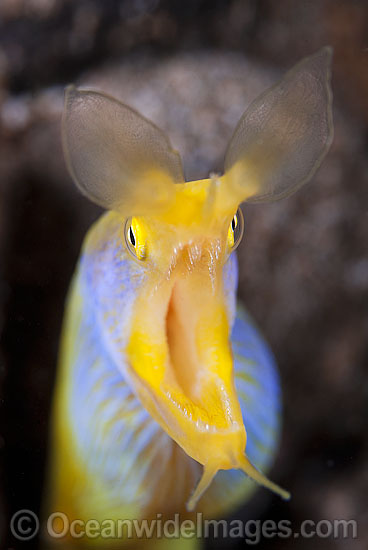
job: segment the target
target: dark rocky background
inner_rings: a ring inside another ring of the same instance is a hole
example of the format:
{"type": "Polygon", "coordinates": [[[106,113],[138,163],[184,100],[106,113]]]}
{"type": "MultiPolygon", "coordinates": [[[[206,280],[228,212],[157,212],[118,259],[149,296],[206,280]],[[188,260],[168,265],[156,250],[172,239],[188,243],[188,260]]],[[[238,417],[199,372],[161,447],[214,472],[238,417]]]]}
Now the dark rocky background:
{"type": "MultiPolygon", "coordinates": [[[[224,150],[235,123],[250,100],[299,59],[330,43],[335,49],[333,72],[335,139],[330,154],[312,182],[293,197],[274,205],[245,206],[246,234],[240,249],[240,295],[269,340],[279,363],[284,391],[284,437],[272,476],[293,493],[293,499],[286,504],[262,490],[236,517],[290,519],[296,530],[303,519],[357,519],[358,539],[261,539],[261,549],[366,549],[368,545],[368,191],[368,6],[365,0],[278,0],[132,0],[128,1],[48,0],[0,0],[0,308],[2,403],[1,538],[3,548],[37,548],[37,540],[22,545],[7,534],[10,515],[23,507],[39,511],[46,452],[49,411],[65,296],[85,231],[100,212],[76,193],[63,164],[59,135],[63,88],[68,82],[89,83],[108,91],[140,110],[169,132],[174,145],[182,151],[188,178],[196,179],[221,168],[224,150]]],[[[207,543],[208,548],[245,547],[241,541],[207,543]]]]}

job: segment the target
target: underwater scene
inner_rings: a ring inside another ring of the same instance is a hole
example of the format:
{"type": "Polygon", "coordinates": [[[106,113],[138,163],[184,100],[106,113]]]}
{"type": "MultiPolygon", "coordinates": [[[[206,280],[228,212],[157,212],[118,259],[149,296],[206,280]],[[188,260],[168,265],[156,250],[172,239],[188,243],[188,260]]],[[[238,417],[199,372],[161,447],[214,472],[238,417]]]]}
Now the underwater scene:
{"type": "Polygon", "coordinates": [[[368,8],[365,1],[169,0],[1,0],[0,5],[0,531],[0,549],[183,550],[257,548],[264,550],[366,550],[368,543],[368,153],[368,8]]]}

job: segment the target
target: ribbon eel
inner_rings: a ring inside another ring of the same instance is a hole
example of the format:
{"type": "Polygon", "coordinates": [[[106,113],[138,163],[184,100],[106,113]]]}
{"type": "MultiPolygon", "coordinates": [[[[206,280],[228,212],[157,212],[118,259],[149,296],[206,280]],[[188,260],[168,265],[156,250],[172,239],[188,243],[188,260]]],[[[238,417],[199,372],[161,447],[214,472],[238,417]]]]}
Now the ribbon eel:
{"type": "MultiPolygon", "coordinates": [[[[166,134],[140,114],[111,97],[96,91],[67,87],[62,125],[64,151],[70,174],[82,194],[107,210],[87,234],[67,302],[54,400],[48,489],[45,496],[47,515],[58,510],[81,521],[98,520],[169,518],[179,512],[183,519],[201,511],[205,517],[221,517],[249,498],[258,483],[287,499],[290,494],[265,477],[277,449],[280,427],[280,394],[278,373],[271,353],[247,313],[236,303],[237,273],[236,248],[243,234],[243,218],[239,204],[273,201],[288,196],[312,177],[331,145],[333,133],[330,80],[331,49],[327,47],[300,62],[275,85],[255,99],[239,121],[227,149],[223,175],[214,174],[205,180],[185,182],[179,154],[172,148],[166,134]]],[[[92,541],[64,539],[66,549],[82,543],[102,547],[127,547],[133,542],[128,536],[113,540],[100,535],[92,541]]],[[[176,548],[183,548],[183,539],[170,542],[176,548]]],[[[148,547],[160,546],[158,537],[148,547]]],[[[197,541],[192,539],[184,544],[194,547],[197,541]]]]}

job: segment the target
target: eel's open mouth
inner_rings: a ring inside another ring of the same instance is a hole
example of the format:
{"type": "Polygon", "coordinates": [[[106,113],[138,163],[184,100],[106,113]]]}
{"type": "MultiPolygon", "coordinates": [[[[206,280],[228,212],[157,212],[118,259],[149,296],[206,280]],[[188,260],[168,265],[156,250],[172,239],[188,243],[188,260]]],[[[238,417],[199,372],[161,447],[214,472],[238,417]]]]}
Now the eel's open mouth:
{"type": "Polygon", "coordinates": [[[221,288],[207,283],[201,272],[193,270],[167,280],[167,284],[152,288],[148,293],[149,299],[141,299],[136,308],[127,352],[130,366],[129,374],[142,403],[151,415],[161,426],[184,450],[191,457],[204,465],[204,474],[188,504],[188,508],[192,509],[219,469],[239,468],[255,480],[280,494],[284,498],[288,498],[288,494],[268,480],[250,463],[245,454],[246,433],[233,379],[233,361],[230,339],[230,324],[221,288]]]}
{"type": "MultiPolygon", "coordinates": [[[[225,385],[213,368],[217,365],[206,363],[200,353],[204,343],[199,342],[201,329],[198,325],[198,321],[190,303],[183,294],[180,284],[176,282],[172,289],[165,319],[165,327],[168,357],[165,380],[163,386],[167,397],[177,409],[178,414],[182,415],[189,421],[194,423],[197,430],[203,432],[217,432],[238,429],[239,425],[234,416],[229,401],[230,397],[225,385]]],[[[220,342],[207,342],[218,357],[220,354],[217,348],[220,342]]],[[[231,350],[228,342],[224,343],[226,347],[227,361],[231,360],[231,350]]],[[[221,354],[225,354],[222,349],[221,354]]]]}

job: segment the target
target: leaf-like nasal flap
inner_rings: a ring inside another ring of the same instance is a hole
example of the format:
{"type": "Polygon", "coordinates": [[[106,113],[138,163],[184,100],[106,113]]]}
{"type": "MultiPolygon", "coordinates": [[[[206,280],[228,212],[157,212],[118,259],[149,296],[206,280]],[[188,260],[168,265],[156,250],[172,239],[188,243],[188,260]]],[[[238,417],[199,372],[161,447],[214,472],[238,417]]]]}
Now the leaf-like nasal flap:
{"type": "Polygon", "coordinates": [[[254,202],[274,201],[290,195],[310,179],[318,168],[328,150],[333,138],[332,105],[332,95],[330,87],[330,71],[332,48],[326,47],[313,55],[304,59],[285,75],[281,81],[258,97],[245,112],[240,120],[230,141],[225,159],[225,181],[241,201],[254,202]]]}
{"type": "Polygon", "coordinates": [[[182,166],[179,154],[173,150],[167,137],[159,128],[132,109],[107,95],[90,90],[82,90],[70,85],[66,90],[62,129],[63,144],[64,152],[70,173],[79,189],[94,202],[105,208],[119,211],[125,215],[140,215],[158,211],[168,206],[174,194],[174,184],[184,182],[182,166]]]}

